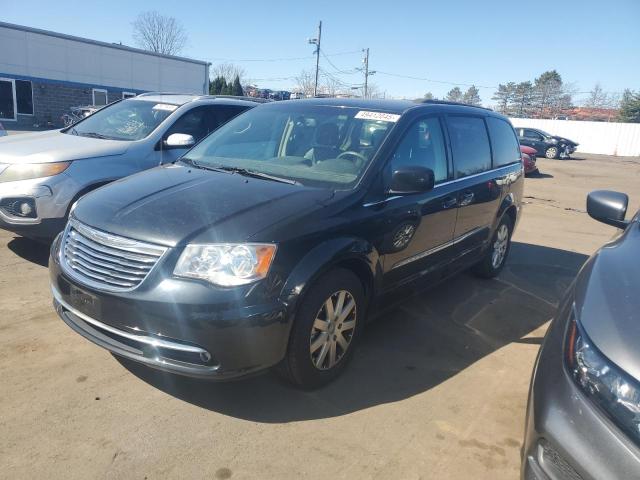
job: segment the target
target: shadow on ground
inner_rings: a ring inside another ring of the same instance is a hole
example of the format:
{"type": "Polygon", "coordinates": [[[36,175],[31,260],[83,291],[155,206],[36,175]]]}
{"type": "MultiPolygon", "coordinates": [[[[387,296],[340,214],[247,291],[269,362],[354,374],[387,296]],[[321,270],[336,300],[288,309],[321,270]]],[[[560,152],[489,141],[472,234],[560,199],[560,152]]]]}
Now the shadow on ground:
{"type": "Polygon", "coordinates": [[[17,255],[26,260],[41,266],[47,267],[51,245],[51,243],[41,242],[23,237],[16,237],[9,241],[7,245],[10,250],[17,255]]]}
{"type": "Polygon", "coordinates": [[[552,318],[556,305],[587,257],[581,254],[528,244],[514,243],[508,265],[497,280],[480,280],[468,274],[461,274],[429,290],[417,286],[384,299],[385,308],[377,312],[375,320],[368,325],[352,363],[337,381],[318,391],[301,392],[283,383],[271,374],[225,383],[210,383],[161,373],[125,360],[120,360],[124,366],[141,379],[175,397],[198,406],[231,416],[258,422],[287,422],[338,416],[384,403],[398,401],[426,391],[453,376],[485,356],[512,342],[539,344],[540,338],[522,338],[552,318]]]}
{"type": "Polygon", "coordinates": [[[538,173],[532,174],[527,176],[527,179],[540,179],[553,178],[555,177],[551,174],[539,172],[538,173]]]}

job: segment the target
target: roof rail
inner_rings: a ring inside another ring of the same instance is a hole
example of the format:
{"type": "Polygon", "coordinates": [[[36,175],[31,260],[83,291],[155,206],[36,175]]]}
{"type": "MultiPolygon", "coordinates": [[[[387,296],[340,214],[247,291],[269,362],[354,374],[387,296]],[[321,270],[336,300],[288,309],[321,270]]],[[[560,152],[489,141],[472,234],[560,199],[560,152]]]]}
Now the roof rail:
{"type": "Polygon", "coordinates": [[[234,99],[239,100],[250,101],[258,103],[266,103],[271,102],[274,100],[257,97],[245,96],[223,95],[202,95],[201,98],[209,98],[214,99],[218,98],[223,99],[234,99]]]}
{"type": "Polygon", "coordinates": [[[433,104],[451,105],[458,106],[462,106],[479,108],[487,110],[492,111],[492,109],[485,107],[475,105],[467,104],[462,102],[458,102],[443,100],[429,99],[425,99],[427,100],[422,100],[418,103],[433,104]]]}

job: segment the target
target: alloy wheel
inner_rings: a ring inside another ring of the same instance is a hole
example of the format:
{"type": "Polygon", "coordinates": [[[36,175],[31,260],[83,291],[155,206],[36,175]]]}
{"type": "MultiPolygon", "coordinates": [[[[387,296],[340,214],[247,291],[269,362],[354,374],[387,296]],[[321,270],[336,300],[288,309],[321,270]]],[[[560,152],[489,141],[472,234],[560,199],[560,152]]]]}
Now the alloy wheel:
{"type": "Polygon", "coordinates": [[[550,147],[546,150],[545,154],[546,158],[550,159],[554,159],[557,155],[558,152],[556,147],[550,147]]]}
{"type": "Polygon", "coordinates": [[[351,293],[345,290],[341,290],[332,294],[323,304],[316,315],[312,328],[310,339],[310,355],[314,366],[320,370],[328,370],[332,368],[343,358],[349,347],[354,336],[357,318],[356,303],[351,293]]]}
{"type": "Polygon", "coordinates": [[[493,244],[492,261],[492,267],[496,269],[500,267],[505,258],[507,250],[509,238],[509,230],[506,224],[502,223],[499,227],[493,244]]]}

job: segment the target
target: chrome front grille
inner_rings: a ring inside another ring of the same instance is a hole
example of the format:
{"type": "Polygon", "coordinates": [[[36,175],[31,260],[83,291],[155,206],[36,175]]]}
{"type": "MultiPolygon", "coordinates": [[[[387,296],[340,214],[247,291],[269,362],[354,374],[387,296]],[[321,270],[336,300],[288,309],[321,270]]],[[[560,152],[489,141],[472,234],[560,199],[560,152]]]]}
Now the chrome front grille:
{"type": "Polygon", "coordinates": [[[146,243],[110,234],[93,228],[71,219],[68,224],[64,234],[60,251],[61,263],[65,272],[70,276],[78,281],[96,289],[116,291],[123,291],[135,289],[147,276],[167,249],[161,246],[146,243]]]}

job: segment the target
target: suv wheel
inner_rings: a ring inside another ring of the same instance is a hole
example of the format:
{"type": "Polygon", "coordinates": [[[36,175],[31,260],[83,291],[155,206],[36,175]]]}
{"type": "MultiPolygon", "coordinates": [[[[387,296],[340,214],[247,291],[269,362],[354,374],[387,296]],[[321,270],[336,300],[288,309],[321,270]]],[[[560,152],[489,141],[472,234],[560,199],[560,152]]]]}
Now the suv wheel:
{"type": "Polygon", "coordinates": [[[504,266],[510,249],[511,241],[511,236],[513,228],[511,220],[507,215],[504,215],[495,231],[489,248],[483,259],[479,263],[474,266],[473,271],[479,276],[485,278],[492,278],[498,275],[504,266]]]}
{"type": "Polygon", "coordinates": [[[284,359],[278,370],[289,381],[300,388],[311,389],[320,387],[336,378],[343,370],[351,357],[363,326],[366,307],[364,289],[358,277],[348,270],[338,269],[325,274],[312,286],[299,307],[291,333],[288,349],[284,359]]]}
{"type": "Polygon", "coordinates": [[[558,148],[554,146],[551,146],[546,149],[545,153],[545,157],[549,159],[556,159],[558,156],[558,148]]]}

